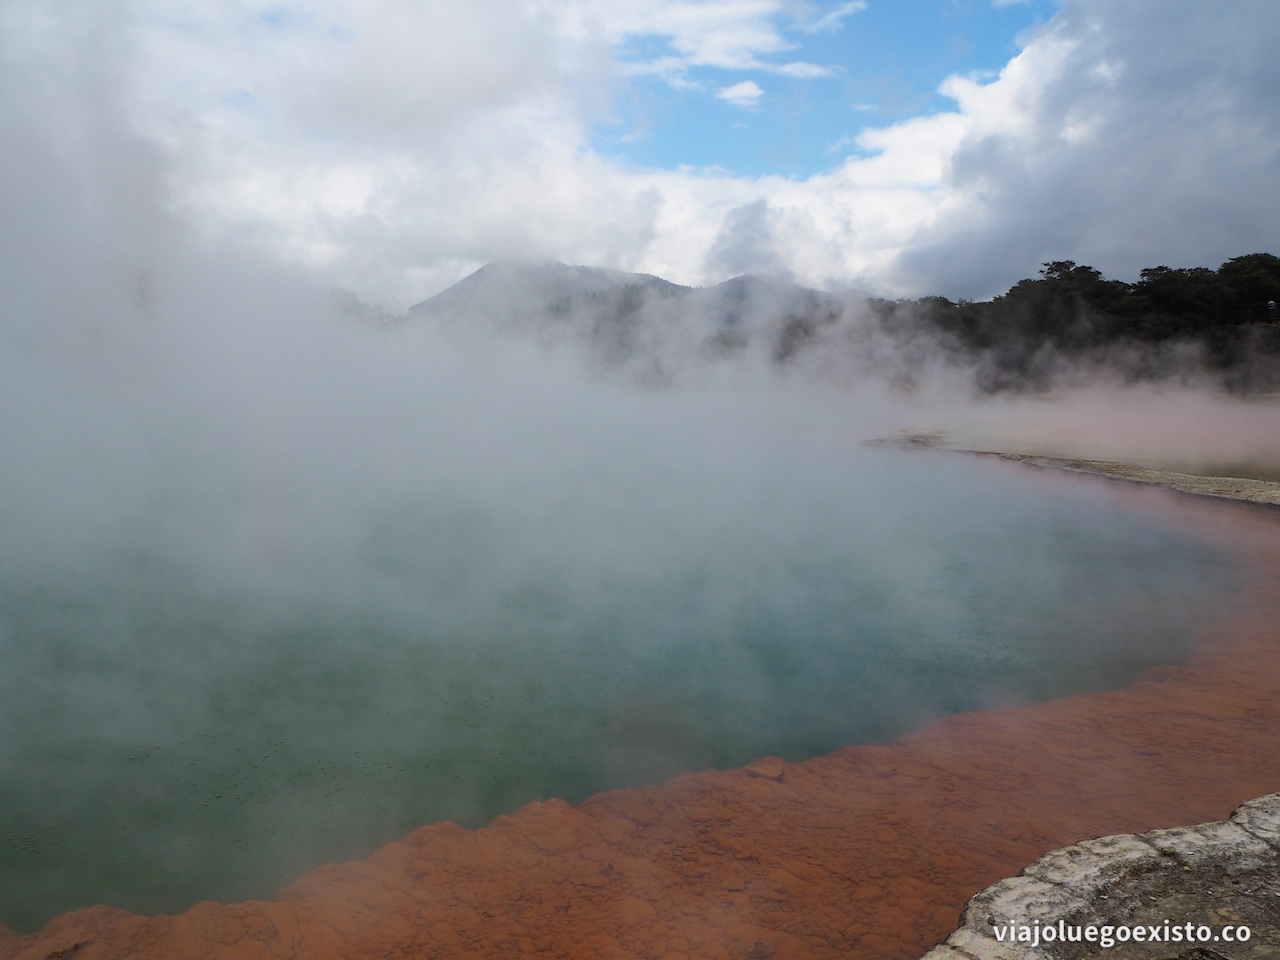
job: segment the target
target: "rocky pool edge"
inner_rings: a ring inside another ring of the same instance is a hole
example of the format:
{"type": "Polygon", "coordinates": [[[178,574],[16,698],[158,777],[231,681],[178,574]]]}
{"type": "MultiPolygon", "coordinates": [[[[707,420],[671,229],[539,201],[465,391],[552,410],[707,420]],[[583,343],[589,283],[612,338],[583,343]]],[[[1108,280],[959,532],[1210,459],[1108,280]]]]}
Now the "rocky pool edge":
{"type": "Polygon", "coordinates": [[[1273,921],[1280,902],[1280,792],[1245,802],[1226,820],[1185,827],[1091,839],[1050,851],[1015,875],[987,887],[967,901],[958,930],[923,956],[923,960],[1058,960],[1106,956],[1112,960],[1147,958],[1243,958],[1280,954],[1280,931],[1273,921]],[[1086,940],[1086,928],[1113,930],[1143,928],[1143,939],[1107,946],[1086,940]],[[1251,935],[1242,943],[1235,934],[1240,925],[1248,927],[1251,935]],[[1081,934],[1075,940],[1059,942],[1066,930],[1081,934]],[[1233,928],[1228,940],[1222,928],[1233,928]]]}

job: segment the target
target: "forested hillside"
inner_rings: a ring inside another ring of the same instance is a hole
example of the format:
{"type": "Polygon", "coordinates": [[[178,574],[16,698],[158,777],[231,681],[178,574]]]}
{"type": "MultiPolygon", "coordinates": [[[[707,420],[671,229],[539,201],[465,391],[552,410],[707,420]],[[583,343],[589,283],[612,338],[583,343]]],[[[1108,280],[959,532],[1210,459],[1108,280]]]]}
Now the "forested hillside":
{"type": "Polygon", "coordinates": [[[1143,269],[1136,284],[1107,279],[1097,270],[1068,260],[1044,263],[1038,279],[1024,279],[990,302],[953,301],[940,297],[898,301],[872,300],[868,304],[884,330],[900,340],[929,332],[976,364],[978,384],[984,391],[1049,387],[1072,361],[1110,367],[1130,379],[1155,379],[1196,366],[1222,379],[1226,387],[1243,390],[1274,389],[1280,385],[1280,322],[1275,301],[1280,300],[1280,258],[1265,252],[1232,258],[1217,269],[1161,266],[1143,269]]]}
{"type": "Polygon", "coordinates": [[[852,382],[879,378],[909,391],[941,372],[968,379],[979,393],[1020,392],[1097,382],[1181,381],[1247,393],[1280,391],[1280,258],[1264,252],[1229,259],[1217,269],[1158,266],[1142,270],[1136,283],[1105,279],[1099,270],[1067,260],[1044,263],[1037,279],[1025,279],[991,301],[954,301],[938,296],[887,301],[853,291],[828,292],[802,287],[782,277],[740,276],[708,288],[685,287],[654,276],[545,261],[492,263],[410,310],[405,320],[442,323],[455,329],[525,336],[548,346],[577,345],[598,368],[656,384],[676,382],[698,367],[753,355],[796,376],[852,382]]]}

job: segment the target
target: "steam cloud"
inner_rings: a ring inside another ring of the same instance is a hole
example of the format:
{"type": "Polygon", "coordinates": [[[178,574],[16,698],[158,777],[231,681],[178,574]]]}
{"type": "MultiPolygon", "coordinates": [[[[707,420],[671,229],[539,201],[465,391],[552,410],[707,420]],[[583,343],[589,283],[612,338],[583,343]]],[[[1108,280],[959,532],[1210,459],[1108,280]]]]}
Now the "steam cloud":
{"type": "MultiPolygon", "coordinates": [[[[0,101],[0,139],[10,175],[2,178],[0,422],[0,657],[0,779],[11,785],[0,920],[29,927],[55,911],[101,899],[141,908],[176,907],[167,897],[264,895],[315,860],[356,855],[429,816],[476,822],[528,799],[659,778],[691,764],[738,764],[767,749],[795,756],[893,733],[948,710],[1052,694],[1071,663],[1070,687],[1110,683],[1151,659],[1179,655],[1230,580],[1221,560],[1122,514],[1097,492],[1047,505],[1025,480],[942,459],[865,451],[856,441],[943,415],[928,404],[899,409],[879,387],[808,386],[755,360],[692,362],[680,327],[640,327],[668,379],[593,376],[576,351],[412,322],[358,321],[305,271],[204,235],[163,203],[163,156],[98,117],[64,128],[9,100],[0,101]],[[1043,618],[1089,596],[1080,618],[1043,618]],[[239,840],[252,854],[211,861],[239,840]]],[[[741,211],[750,244],[724,239],[719,256],[770,266],[767,206],[741,211]]],[[[743,327],[777,309],[744,281],[743,327]]]]}

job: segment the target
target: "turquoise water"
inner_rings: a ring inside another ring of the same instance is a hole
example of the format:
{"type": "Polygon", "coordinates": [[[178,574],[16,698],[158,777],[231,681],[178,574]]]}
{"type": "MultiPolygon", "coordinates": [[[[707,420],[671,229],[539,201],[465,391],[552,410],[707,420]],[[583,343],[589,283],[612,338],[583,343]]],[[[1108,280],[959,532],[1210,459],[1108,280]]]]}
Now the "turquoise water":
{"type": "Polygon", "coordinates": [[[473,826],[534,800],[659,781],[683,770],[739,765],[765,753],[799,760],[849,743],[883,741],[946,713],[1123,684],[1146,665],[1184,658],[1197,631],[1219,614],[1235,580],[1228,559],[1111,504],[1101,484],[1048,493],[1032,474],[947,455],[875,451],[786,426],[660,461],[657,439],[557,459],[467,484],[448,471],[375,497],[341,498],[324,511],[223,509],[186,485],[53,562],[6,563],[0,610],[0,772],[0,921],[25,931],[68,909],[103,902],[138,911],[178,911],[196,900],[265,897],[315,864],[357,857],[423,823],[447,818],[473,826]]]}

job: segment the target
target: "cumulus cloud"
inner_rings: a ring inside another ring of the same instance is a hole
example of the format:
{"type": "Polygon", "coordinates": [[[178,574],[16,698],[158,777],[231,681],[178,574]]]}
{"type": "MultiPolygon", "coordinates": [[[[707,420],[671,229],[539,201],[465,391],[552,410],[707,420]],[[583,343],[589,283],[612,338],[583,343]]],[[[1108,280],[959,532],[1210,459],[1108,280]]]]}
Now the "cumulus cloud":
{"type": "Polygon", "coordinates": [[[764,274],[764,275],[785,273],[785,261],[778,251],[775,235],[775,225],[768,203],[765,199],[758,199],[729,211],[708,253],[708,266],[711,272],[718,275],[764,274]]]}
{"type": "Polygon", "coordinates": [[[738,107],[748,109],[756,107],[764,92],[754,81],[744,81],[721,89],[715,94],[718,98],[738,107]]]}
{"type": "Polygon", "coordinates": [[[1224,259],[1275,243],[1271,225],[1280,217],[1280,198],[1270,187],[1280,165],[1280,65],[1273,53],[1280,36],[1280,19],[1267,3],[1241,3],[1226,18],[1192,2],[1116,7],[1093,1],[1068,3],[991,84],[953,78],[943,89],[956,99],[962,129],[939,137],[949,155],[935,218],[920,225],[900,263],[906,283],[989,289],[1005,282],[1004,265],[1021,250],[1037,261],[1066,258],[1092,263],[1113,275],[1134,276],[1141,267],[1157,262],[1216,265],[1224,259]]]}
{"type": "MultiPolygon", "coordinates": [[[[953,108],[878,129],[850,129],[851,152],[825,173],[801,179],[688,168],[642,169],[602,157],[589,148],[591,132],[641,70],[678,80],[694,69],[725,74],[705,92],[741,106],[762,102],[762,89],[743,69],[813,79],[830,69],[787,58],[803,29],[833,29],[858,12],[857,2],[816,7],[761,0],[419,3],[406,0],[136,1],[126,5],[9,0],[0,7],[5,107],[31,117],[39,139],[72,157],[86,183],[133,220],[178,213],[209,233],[227,235],[397,310],[436,291],[490,258],[537,255],[657,273],[685,283],[715,282],[743,258],[723,254],[730,214],[764,200],[776,266],[813,285],[866,287],[887,294],[988,295],[1033,272],[1042,260],[1070,258],[1123,277],[1150,263],[1209,264],[1273,244],[1280,200],[1274,188],[1280,145],[1280,20],[1268,0],[1248,0],[1214,11],[1194,2],[1067,0],[994,79],[956,76],[940,81],[953,108]]],[[[6,156],[4,174],[15,175],[21,151],[6,156]]]]}

